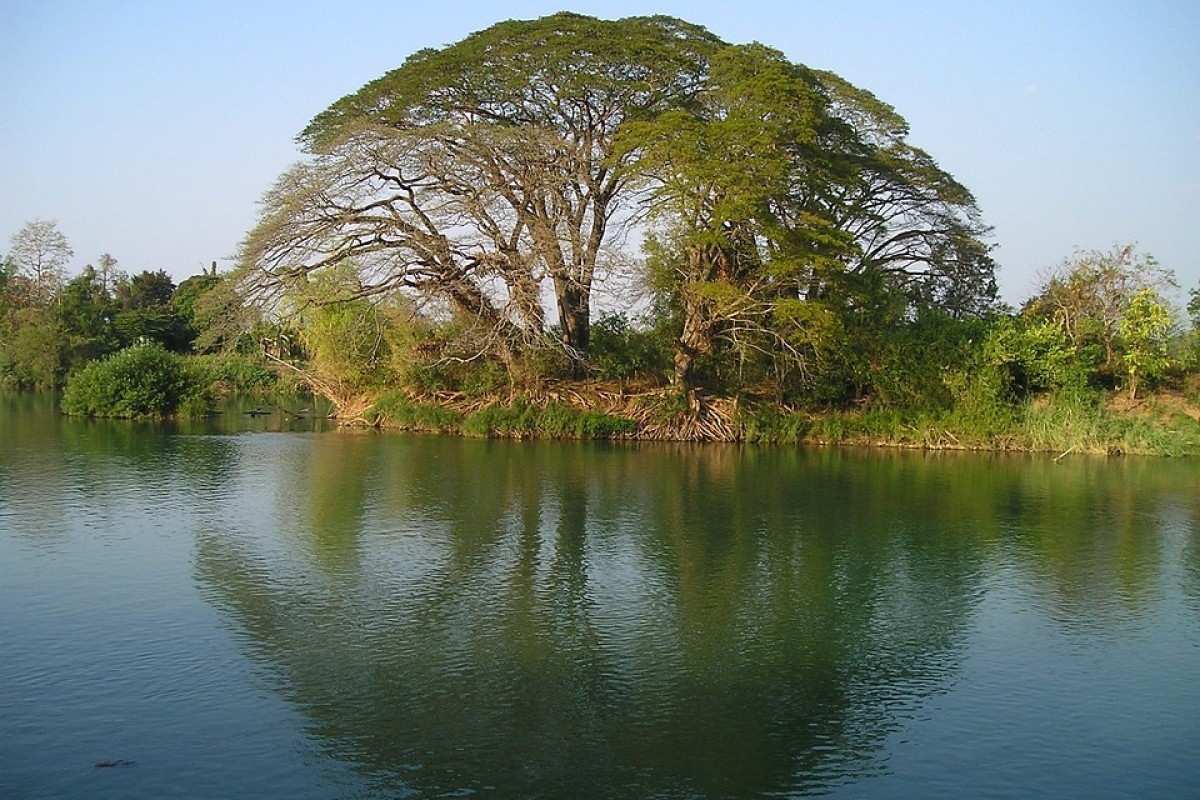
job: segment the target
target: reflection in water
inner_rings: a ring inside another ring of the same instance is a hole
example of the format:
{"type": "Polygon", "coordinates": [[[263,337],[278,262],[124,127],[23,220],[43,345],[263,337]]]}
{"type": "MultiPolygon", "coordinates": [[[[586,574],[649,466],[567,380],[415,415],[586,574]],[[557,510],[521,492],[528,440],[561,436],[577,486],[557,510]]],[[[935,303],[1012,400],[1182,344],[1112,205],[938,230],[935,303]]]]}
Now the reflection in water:
{"type": "Polygon", "coordinates": [[[879,756],[889,735],[954,680],[989,559],[1003,549],[1027,563],[1048,603],[1100,619],[1136,608],[1154,588],[1164,498],[1180,490],[1176,473],[1156,493],[1134,477],[1139,462],[1060,465],[1038,460],[776,449],[530,444],[352,436],[318,440],[281,466],[279,528],[249,527],[234,535],[216,530],[199,536],[198,577],[248,634],[254,653],[277,674],[280,688],[307,713],[332,758],[352,761],[383,790],[426,794],[494,788],[510,796],[733,796],[814,792],[885,768],[879,756]]]}
{"type": "Polygon", "coordinates": [[[0,396],[0,609],[0,764],[0,796],[180,796],[201,785],[217,797],[241,787],[254,796],[434,796],[471,792],[500,797],[732,797],[837,794],[878,797],[1003,791],[1046,797],[1055,779],[1088,796],[1176,796],[1194,782],[1200,652],[1200,472],[1194,463],[801,449],[505,442],[274,430],[261,418],[228,417],[220,429],[61,420],[43,400],[0,396]],[[139,766],[121,774],[66,774],[56,755],[85,749],[85,768],[101,758],[130,758],[139,766]]]}

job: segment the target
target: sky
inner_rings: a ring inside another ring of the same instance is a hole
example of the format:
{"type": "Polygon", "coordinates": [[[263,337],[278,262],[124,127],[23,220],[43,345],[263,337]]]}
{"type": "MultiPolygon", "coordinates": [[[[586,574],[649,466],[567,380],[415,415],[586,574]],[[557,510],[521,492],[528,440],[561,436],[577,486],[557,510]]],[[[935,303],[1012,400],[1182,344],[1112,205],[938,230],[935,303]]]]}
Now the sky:
{"type": "Polygon", "coordinates": [[[812,68],[831,70],[892,105],[910,123],[910,139],[973,192],[993,235],[1001,295],[1014,305],[1030,297],[1046,273],[1078,250],[1105,250],[1130,242],[1175,272],[1184,291],[1200,285],[1200,5],[1193,0],[942,2],[760,0],[601,2],[405,2],[401,0],[190,0],[173,4],[156,0],[0,0],[0,254],[26,220],[55,219],[75,250],[72,274],[109,252],[127,273],[163,269],[179,281],[216,262],[222,271],[231,268],[239,243],[256,222],[260,198],[284,169],[304,156],[294,138],[314,115],[425,47],[443,47],[503,19],[530,19],[565,10],[606,18],[663,13],[700,24],[730,43],[761,42],[812,68]]]}

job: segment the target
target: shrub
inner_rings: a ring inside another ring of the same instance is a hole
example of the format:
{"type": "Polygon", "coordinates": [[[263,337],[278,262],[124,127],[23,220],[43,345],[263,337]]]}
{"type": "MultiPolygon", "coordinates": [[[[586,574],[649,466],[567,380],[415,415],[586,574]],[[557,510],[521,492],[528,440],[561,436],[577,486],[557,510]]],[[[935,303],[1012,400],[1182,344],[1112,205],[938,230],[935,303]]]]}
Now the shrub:
{"type": "Polygon", "coordinates": [[[589,357],[596,377],[603,379],[623,380],[650,374],[661,374],[671,367],[669,348],[663,348],[662,337],[652,330],[641,330],[634,328],[625,314],[609,314],[593,322],[590,331],[589,357]]]}
{"type": "Polygon", "coordinates": [[[212,386],[220,394],[261,394],[279,388],[280,379],[278,375],[261,357],[231,353],[194,356],[189,359],[189,363],[194,364],[197,371],[197,378],[212,386]]]}
{"type": "Polygon", "coordinates": [[[1001,392],[1008,397],[1019,399],[1041,392],[1083,387],[1087,385],[1089,360],[1086,353],[1079,352],[1054,322],[1005,317],[999,320],[988,336],[984,344],[985,366],[997,370],[1002,378],[1001,392]]]}
{"type": "Polygon", "coordinates": [[[91,362],[69,377],[62,400],[62,410],[68,414],[98,417],[133,418],[152,418],[169,416],[179,412],[182,404],[189,414],[207,413],[211,406],[204,381],[193,368],[185,368],[183,360],[155,342],[133,346],[98,361],[91,362]]]}

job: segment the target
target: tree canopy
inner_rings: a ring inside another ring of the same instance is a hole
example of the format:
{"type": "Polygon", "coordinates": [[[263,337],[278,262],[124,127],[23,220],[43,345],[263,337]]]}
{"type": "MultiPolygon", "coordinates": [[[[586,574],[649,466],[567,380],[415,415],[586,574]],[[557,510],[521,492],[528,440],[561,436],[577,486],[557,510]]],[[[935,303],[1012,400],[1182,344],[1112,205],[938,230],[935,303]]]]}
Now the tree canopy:
{"type": "Polygon", "coordinates": [[[323,270],[354,269],[357,299],[408,293],[423,306],[470,318],[485,334],[479,344],[511,367],[530,353],[557,343],[581,374],[586,369],[595,288],[615,266],[630,260],[625,236],[634,226],[647,243],[646,281],[675,315],[676,378],[690,382],[695,358],[729,346],[742,360],[757,352],[785,372],[801,370],[837,339],[839,329],[887,294],[910,316],[927,307],[958,316],[984,313],[995,300],[994,267],[974,197],[926,153],[906,141],[907,125],[894,109],[835,75],[807,68],[762,45],[730,46],[701,27],[662,15],[610,21],[564,12],[536,20],[502,22],[442,49],[427,49],[318,114],[299,137],[311,157],[286,171],[265,197],[262,218],[243,244],[241,288],[271,308],[295,313],[323,299],[304,287],[323,270]]]}
{"type": "Polygon", "coordinates": [[[67,265],[74,253],[66,237],[59,229],[55,220],[36,219],[28,222],[12,236],[9,257],[15,270],[16,277],[20,278],[32,302],[40,304],[48,303],[57,293],[64,282],[67,265]]]}
{"type": "Polygon", "coordinates": [[[273,285],[352,258],[359,266],[364,293],[386,292],[402,286],[421,291],[489,324],[507,358],[523,343],[536,343],[547,328],[541,297],[543,283],[551,285],[562,342],[575,358],[587,349],[593,284],[602,264],[611,226],[625,198],[626,158],[614,157],[612,142],[617,129],[628,119],[649,117],[691,101],[704,77],[708,56],[720,43],[700,27],[665,17],[640,17],[611,22],[565,13],[534,21],[501,23],[444,49],[419,51],[400,67],[336,103],[316,117],[300,137],[315,158],[287,173],[267,198],[263,222],[247,241],[246,259],[261,268],[259,285],[273,285]]]}

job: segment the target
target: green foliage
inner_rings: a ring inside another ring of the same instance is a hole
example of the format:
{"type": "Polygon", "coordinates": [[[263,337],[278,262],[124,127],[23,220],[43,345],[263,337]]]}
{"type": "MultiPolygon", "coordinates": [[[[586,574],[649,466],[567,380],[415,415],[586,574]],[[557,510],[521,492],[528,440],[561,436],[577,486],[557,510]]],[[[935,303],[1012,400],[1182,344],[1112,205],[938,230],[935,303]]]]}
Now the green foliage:
{"type": "Polygon", "coordinates": [[[135,418],[159,418],[174,415],[184,406],[189,413],[206,412],[211,405],[206,396],[206,387],[199,371],[187,367],[181,357],[168,351],[159,343],[148,343],[127,348],[101,360],[92,362],[70,376],[62,397],[62,409],[67,414],[96,417],[135,418]]]}
{"type": "Polygon", "coordinates": [[[510,386],[510,375],[504,366],[496,360],[488,358],[480,358],[455,365],[455,386],[470,399],[481,399],[489,397],[510,386]]]}
{"type": "Polygon", "coordinates": [[[1080,356],[1094,355],[1098,377],[1111,378],[1120,366],[1119,340],[1121,320],[1134,296],[1143,290],[1160,291],[1175,285],[1174,275],[1150,255],[1138,253],[1133,245],[1120,245],[1109,251],[1079,251],[1052,272],[1038,293],[1026,305],[1025,314],[1054,322],[1068,338],[1080,356]]]}
{"type": "Polygon", "coordinates": [[[1116,454],[1151,454],[1171,456],[1200,455],[1200,425],[1184,415],[1132,416],[1113,413],[1105,407],[1104,395],[1100,393],[1079,393],[1072,395],[1055,397],[1051,402],[1025,404],[1019,429],[1019,445],[1028,449],[1061,453],[1069,451],[1116,454]]]}
{"type": "Polygon", "coordinates": [[[5,255],[0,261],[0,310],[4,309],[10,302],[10,288],[17,273],[17,268],[10,255],[5,255]]]}
{"type": "Polygon", "coordinates": [[[399,284],[414,288],[499,333],[495,343],[511,366],[528,343],[538,351],[549,313],[541,305],[540,288],[552,290],[565,353],[579,375],[588,346],[592,287],[605,245],[605,230],[631,176],[628,156],[614,154],[612,137],[627,122],[687,104],[700,89],[709,54],[722,44],[703,28],[659,15],[607,21],[565,12],[535,20],[501,22],[440,50],[427,49],[321,112],[301,135],[315,161],[290,170],[268,196],[263,220],[247,240],[245,259],[269,273],[286,263],[288,276],[302,263],[318,271],[337,260],[337,253],[360,262],[365,292],[387,294],[399,284]],[[497,302],[496,284],[502,285],[506,302],[497,302]]]}
{"type": "Polygon", "coordinates": [[[946,427],[968,437],[972,441],[982,446],[992,446],[1010,437],[1018,423],[1020,406],[1010,397],[1008,381],[999,371],[976,365],[973,369],[948,372],[945,377],[946,384],[954,396],[954,403],[944,414],[944,423],[946,427]]]}
{"type": "Polygon", "coordinates": [[[403,312],[401,305],[402,299],[372,301],[358,296],[360,287],[352,264],[346,262],[296,286],[290,299],[301,311],[298,318],[298,332],[307,357],[307,370],[323,392],[334,392],[341,398],[378,394],[386,390],[398,377],[393,365],[393,352],[387,329],[398,322],[403,312]]]}
{"type": "Polygon", "coordinates": [[[1182,390],[1185,397],[1189,402],[1196,406],[1200,406],[1200,371],[1193,371],[1184,377],[1182,383],[1182,390]]]}
{"type": "Polygon", "coordinates": [[[121,307],[128,310],[143,309],[159,306],[166,306],[170,304],[175,290],[175,284],[169,275],[163,270],[151,271],[146,270],[116,284],[115,299],[121,307]]]}
{"type": "Polygon", "coordinates": [[[998,402],[960,403],[951,409],[867,407],[853,410],[827,411],[815,416],[782,413],[776,406],[762,406],[741,414],[745,441],[772,443],[862,444],[941,449],[1026,450],[1055,453],[1146,454],[1177,456],[1200,455],[1200,425],[1186,415],[1164,411],[1147,417],[1133,417],[1107,410],[1103,392],[1075,390],[1017,403],[998,402]]]}
{"type": "Polygon", "coordinates": [[[292,383],[282,383],[278,373],[260,356],[253,356],[234,353],[190,356],[187,360],[197,372],[198,380],[208,386],[214,394],[221,396],[240,394],[260,395],[277,391],[292,394],[297,393],[298,386],[292,383]]]}
{"type": "Polygon", "coordinates": [[[955,402],[956,392],[953,376],[978,363],[980,350],[990,325],[984,319],[956,317],[937,309],[921,308],[914,317],[905,313],[905,301],[894,292],[864,293],[847,302],[840,313],[844,334],[835,338],[836,348],[831,348],[826,363],[814,377],[814,393],[823,392],[821,399],[841,404],[864,401],[883,407],[917,407],[946,408],[955,402]]]}
{"type": "Polygon", "coordinates": [[[181,340],[189,349],[203,330],[204,324],[197,307],[201,300],[223,282],[223,278],[215,274],[215,264],[213,273],[203,273],[187,278],[178,285],[172,295],[170,305],[180,325],[179,333],[181,340]]]}
{"type": "Polygon", "coordinates": [[[65,353],[68,343],[67,333],[51,308],[36,306],[12,308],[0,314],[0,387],[45,390],[58,388],[65,373],[65,353]]]}
{"type": "Polygon", "coordinates": [[[68,341],[64,359],[71,369],[90,361],[100,358],[119,349],[122,341],[112,319],[117,310],[116,302],[105,291],[100,278],[90,265],[82,274],[68,282],[59,296],[54,308],[68,341]]]}
{"type": "Polygon", "coordinates": [[[121,342],[129,344],[149,340],[158,342],[174,352],[184,352],[187,348],[190,336],[185,324],[169,305],[153,305],[140,307],[123,309],[116,312],[112,319],[112,326],[119,335],[121,342]]]}
{"type": "Polygon", "coordinates": [[[1122,361],[1129,379],[1130,397],[1136,397],[1140,381],[1157,377],[1172,364],[1168,354],[1169,337],[1173,324],[1169,309],[1153,290],[1143,289],[1132,297],[1120,320],[1119,331],[1123,353],[1122,361]]]}
{"type": "Polygon", "coordinates": [[[553,337],[558,329],[552,329],[549,335],[539,342],[531,343],[522,349],[520,356],[514,360],[510,373],[509,380],[516,388],[521,389],[539,386],[547,380],[571,378],[574,370],[573,363],[566,350],[560,345],[561,337],[553,337]]]}
{"type": "Polygon", "coordinates": [[[983,345],[983,368],[996,370],[999,382],[997,388],[1002,396],[1010,398],[1024,398],[1036,393],[1087,385],[1088,365],[1080,359],[1077,349],[1058,324],[1050,320],[1021,317],[1001,317],[992,328],[983,345]]]}
{"type": "Polygon", "coordinates": [[[804,415],[785,413],[779,406],[764,404],[740,413],[738,422],[742,429],[745,441],[752,443],[793,444],[808,440],[812,428],[812,421],[804,415]]]}
{"type": "Polygon", "coordinates": [[[394,376],[389,364],[390,352],[383,334],[377,307],[364,300],[355,300],[315,307],[306,312],[301,333],[304,344],[309,353],[309,368],[324,380],[338,382],[365,392],[386,386],[394,376]]]}
{"type": "Polygon", "coordinates": [[[669,367],[669,343],[665,341],[659,331],[636,329],[625,313],[615,313],[604,316],[592,323],[589,356],[594,374],[600,379],[625,380],[640,376],[663,374],[669,367]]]}
{"type": "Polygon", "coordinates": [[[687,100],[711,51],[721,42],[701,27],[663,16],[605,20],[564,12],[535,20],[501,22],[441,50],[426,49],[413,54],[403,65],[335,103],[312,121],[301,136],[311,148],[320,149],[357,121],[364,118],[390,125],[423,124],[451,119],[466,109],[483,109],[503,123],[549,126],[577,121],[562,115],[578,115],[578,124],[589,118],[607,128],[623,119],[644,117],[687,100]]]}
{"type": "Polygon", "coordinates": [[[893,110],[834,75],[813,72],[760,45],[724,48],[713,55],[704,103],[629,125],[617,142],[623,152],[637,152],[653,183],[653,214],[663,229],[647,240],[648,284],[671,297],[682,318],[675,345],[675,380],[686,384],[702,371],[704,358],[729,380],[729,351],[734,351],[738,381],[750,370],[770,374],[781,397],[792,392],[833,398],[843,395],[813,378],[841,376],[858,396],[869,388],[883,394],[925,394],[937,387],[937,379],[920,381],[918,386],[886,387],[879,352],[837,345],[872,327],[858,322],[864,311],[900,304],[893,319],[910,319],[918,309],[935,308],[954,318],[976,316],[989,307],[995,295],[994,266],[981,239],[986,233],[970,193],[921,151],[904,142],[907,126],[893,110]]]}
{"type": "Polygon", "coordinates": [[[633,434],[637,429],[637,424],[633,420],[592,411],[583,410],[561,403],[551,403],[542,409],[537,422],[537,428],[543,435],[555,438],[567,438],[588,440],[617,438],[633,434]]]}

